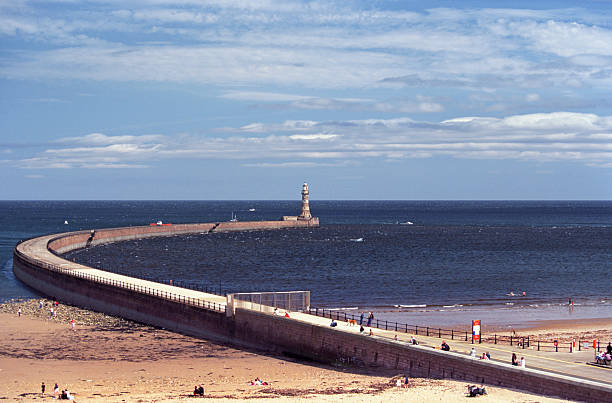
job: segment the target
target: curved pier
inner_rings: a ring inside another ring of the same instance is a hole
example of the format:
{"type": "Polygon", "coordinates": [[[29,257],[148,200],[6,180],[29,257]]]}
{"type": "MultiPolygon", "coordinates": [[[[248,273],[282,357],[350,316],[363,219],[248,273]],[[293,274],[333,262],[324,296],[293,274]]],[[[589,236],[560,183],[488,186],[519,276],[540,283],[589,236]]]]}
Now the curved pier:
{"type": "Polygon", "coordinates": [[[318,227],[318,220],[297,220],[246,222],[233,222],[118,228],[73,232],[38,237],[21,242],[14,249],[13,269],[17,278],[36,290],[61,301],[198,337],[303,357],[323,362],[345,363],[346,365],[394,368],[411,376],[461,379],[469,382],[510,387],[567,399],[593,402],[612,401],[612,382],[597,382],[535,369],[523,369],[500,362],[475,360],[457,352],[443,352],[424,345],[414,345],[392,340],[392,332],[386,337],[379,337],[384,331],[376,330],[377,336],[364,336],[354,327],[344,326],[330,327],[327,319],[300,312],[290,312],[290,317],[275,315],[272,307],[253,304],[236,304],[231,294],[226,297],[144,280],[96,269],[63,259],[59,254],[92,245],[131,239],[192,233],[318,227]]]}

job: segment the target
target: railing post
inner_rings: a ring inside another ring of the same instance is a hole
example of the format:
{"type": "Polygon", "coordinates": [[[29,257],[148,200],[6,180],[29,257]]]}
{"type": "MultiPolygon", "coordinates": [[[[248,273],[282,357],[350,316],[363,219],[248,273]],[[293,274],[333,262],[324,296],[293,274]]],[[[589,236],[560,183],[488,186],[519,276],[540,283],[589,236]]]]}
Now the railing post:
{"type": "Polygon", "coordinates": [[[418,325],[415,325],[415,335],[418,335],[418,325]]]}
{"type": "Polygon", "coordinates": [[[441,328],[439,328],[438,337],[439,338],[441,338],[441,328]]]}
{"type": "Polygon", "coordinates": [[[388,322],[389,321],[385,320],[385,330],[388,330],[388,322]]]}
{"type": "Polygon", "coordinates": [[[429,336],[429,327],[426,327],[426,336],[429,336]]]}
{"type": "Polygon", "coordinates": [[[496,334],[494,334],[494,344],[497,344],[497,341],[496,334]]]}
{"type": "Polygon", "coordinates": [[[465,340],[467,343],[468,339],[468,335],[466,330],[465,335],[465,340]]]}
{"type": "Polygon", "coordinates": [[[540,351],[540,342],[538,339],[537,344],[537,351],[540,351]]]}
{"type": "Polygon", "coordinates": [[[514,345],[513,344],[513,337],[514,336],[510,335],[510,346],[514,345]]]}
{"type": "Polygon", "coordinates": [[[406,328],[406,333],[408,333],[408,324],[406,324],[405,330],[406,328]]]}
{"type": "Polygon", "coordinates": [[[455,330],[451,329],[451,340],[454,340],[454,331],[455,330]]]}

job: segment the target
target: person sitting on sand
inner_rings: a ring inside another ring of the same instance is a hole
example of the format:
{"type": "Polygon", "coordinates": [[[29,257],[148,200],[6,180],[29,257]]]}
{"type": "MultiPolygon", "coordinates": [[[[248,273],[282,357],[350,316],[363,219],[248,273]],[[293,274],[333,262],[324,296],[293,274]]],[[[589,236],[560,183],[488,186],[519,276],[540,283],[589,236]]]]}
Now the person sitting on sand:
{"type": "Polygon", "coordinates": [[[365,330],[363,326],[360,326],[360,333],[363,334],[364,330],[365,330]]]}
{"type": "Polygon", "coordinates": [[[612,344],[609,342],[606,348],[607,352],[607,353],[612,355],[612,344]]]}
{"type": "Polygon", "coordinates": [[[482,353],[482,356],[479,358],[483,360],[489,360],[490,358],[485,354],[487,353],[482,353]]]}
{"type": "Polygon", "coordinates": [[[374,334],[372,329],[370,328],[369,332],[369,336],[373,336],[374,334]]]}
{"type": "Polygon", "coordinates": [[[204,396],[204,389],[202,385],[201,384],[198,388],[198,395],[200,396],[204,396]]]}
{"type": "Polygon", "coordinates": [[[488,360],[489,359],[490,361],[491,357],[489,352],[486,352],[486,356],[488,360]]]}
{"type": "Polygon", "coordinates": [[[330,324],[331,327],[336,327],[337,325],[337,323],[333,318],[330,324]]]}
{"type": "Polygon", "coordinates": [[[441,346],[441,350],[444,351],[450,351],[450,347],[443,339],[441,346]]]}
{"type": "Polygon", "coordinates": [[[486,395],[487,393],[485,388],[482,384],[479,388],[475,385],[468,385],[467,388],[468,388],[468,392],[470,397],[475,397],[481,395],[486,395]]]}
{"type": "Polygon", "coordinates": [[[412,336],[411,336],[410,340],[410,344],[417,345],[418,345],[418,343],[416,339],[412,336]]]}

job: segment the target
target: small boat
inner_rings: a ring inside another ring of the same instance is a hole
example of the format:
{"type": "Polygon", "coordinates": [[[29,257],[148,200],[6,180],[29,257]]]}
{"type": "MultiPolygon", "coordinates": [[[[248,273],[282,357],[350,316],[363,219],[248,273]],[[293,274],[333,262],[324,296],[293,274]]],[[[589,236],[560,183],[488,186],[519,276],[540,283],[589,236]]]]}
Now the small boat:
{"type": "Polygon", "coordinates": [[[64,222],[65,225],[68,225],[68,221],[66,219],[64,222]]]}
{"type": "Polygon", "coordinates": [[[255,208],[249,208],[248,212],[249,211],[250,212],[254,212],[255,210],[255,208]]]}
{"type": "Polygon", "coordinates": [[[232,212],[232,219],[231,217],[230,222],[237,222],[238,220],[234,212],[232,212]]]}
{"type": "Polygon", "coordinates": [[[355,242],[362,242],[365,240],[362,238],[358,238],[356,239],[350,239],[350,241],[355,242]]]}
{"type": "Polygon", "coordinates": [[[158,221],[155,223],[150,223],[150,226],[170,226],[173,224],[169,223],[163,223],[162,221],[158,221]]]}
{"type": "Polygon", "coordinates": [[[409,221],[404,222],[400,223],[400,225],[413,225],[413,222],[409,221]]]}

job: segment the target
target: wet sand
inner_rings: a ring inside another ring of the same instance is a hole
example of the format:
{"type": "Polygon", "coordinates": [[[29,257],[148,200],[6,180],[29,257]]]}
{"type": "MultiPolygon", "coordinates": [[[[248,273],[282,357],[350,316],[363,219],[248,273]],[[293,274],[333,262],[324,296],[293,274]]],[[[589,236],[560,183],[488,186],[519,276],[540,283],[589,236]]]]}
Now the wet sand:
{"type": "MultiPolygon", "coordinates": [[[[465,382],[413,378],[408,389],[397,390],[394,382],[402,374],[397,371],[326,366],[253,351],[241,350],[69,306],[58,305],[54,319],[49,314],[50,301],[44,301],[48,306],[38,309],[38,299],[19,303],[0,304],[0,380],[0,399],[28,401],[52,401],[53,386],[56,382],[61,389],[68,388],[78,402],[89,401],[107,402],[176,401],[193,401],[191,394],[195,385],[204,385],[206,401],[225,401],[241,399],[256,399],[260,401],[366,401],[371,402],[396,401],[417,402],[437,400],[445,402],[468,401],[465,382]],[[256,377],[268,382],[269,386],[251,386],[247,383],[256,377]],[[41,395],[41,381],[46,383],[46,394],[41,395]],[[74,330],[69,321],[77,317],[74,330]],[[23,310],[21,317],[16,316],[19,308],[23,310]]],[[[502,388],[487,387],[489,394],[477,400],[492,402],[550,402],[559,400],[502,388]]]]}

